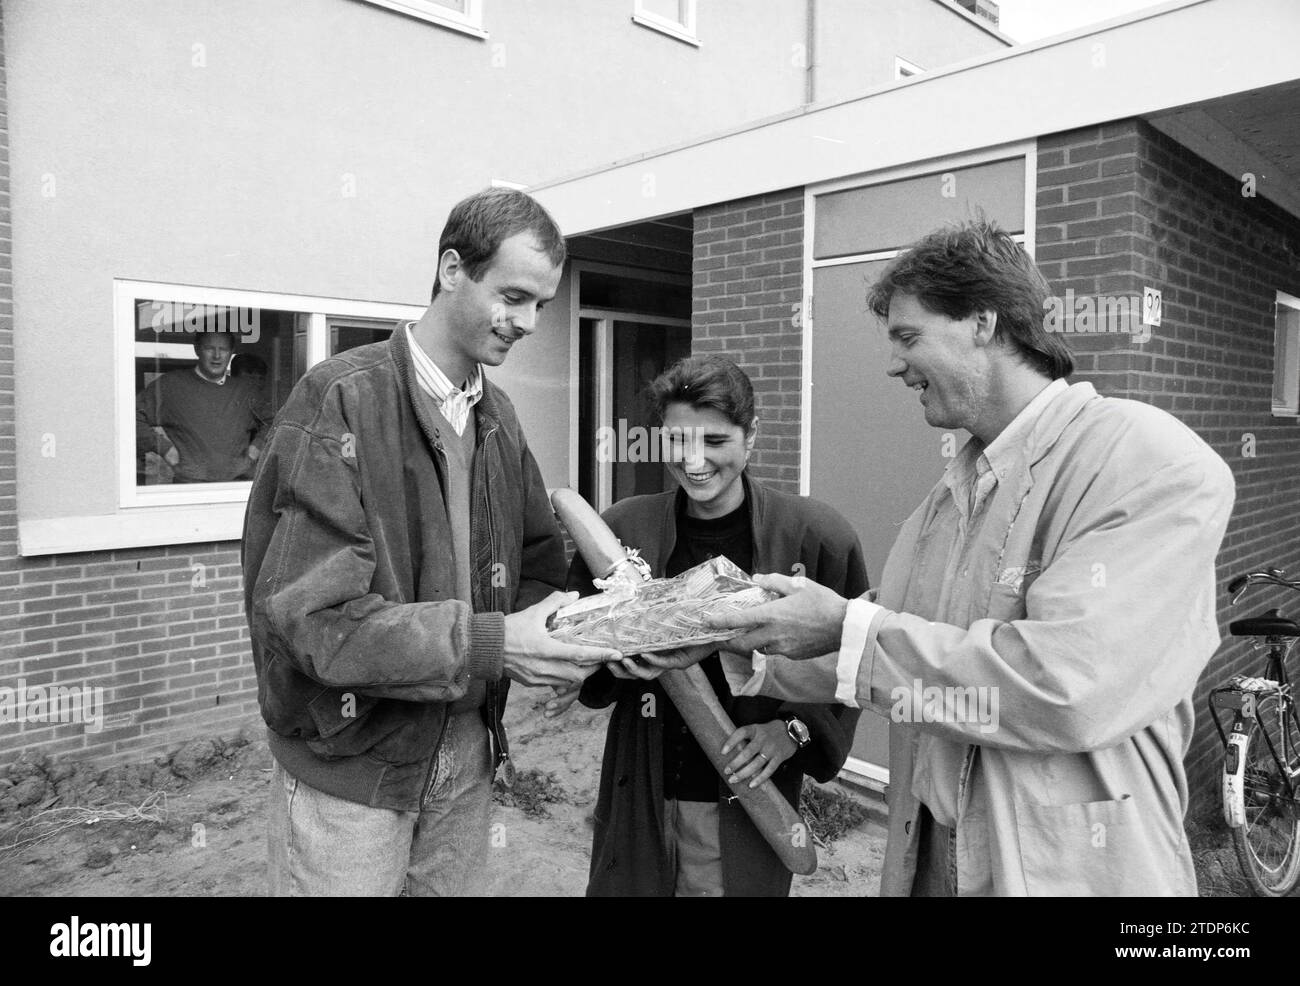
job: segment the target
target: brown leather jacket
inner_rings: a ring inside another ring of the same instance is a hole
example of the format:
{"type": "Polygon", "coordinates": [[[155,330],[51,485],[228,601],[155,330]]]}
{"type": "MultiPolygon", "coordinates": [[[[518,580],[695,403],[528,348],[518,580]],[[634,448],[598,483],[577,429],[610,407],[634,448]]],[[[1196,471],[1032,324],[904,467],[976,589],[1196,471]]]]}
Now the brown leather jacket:
{"type": "Polygon", "coordinates": [[[485,378],[483,398],[476,406],[477,447],[471,482],[472,606],[458,599],[444,487],[446,460],[440,426],[412,395],[417,387],[405,333],[398,330],[388,341],[353,349],[311,368],[278,414],[254,481],[245,518],[242,556],[245,599],[262,710],[274,755],[290,773],[319,790],[353,801],[398,810],[418,809],[445,722],[446,705],[464,695],[473,678],[489,682],[485,713],[499,763],[506,753],[500,722],[508,683],[501,679],[505,614],[532,604],[564,585],[564,548],[540,473],[508,397],[485,378]]]}

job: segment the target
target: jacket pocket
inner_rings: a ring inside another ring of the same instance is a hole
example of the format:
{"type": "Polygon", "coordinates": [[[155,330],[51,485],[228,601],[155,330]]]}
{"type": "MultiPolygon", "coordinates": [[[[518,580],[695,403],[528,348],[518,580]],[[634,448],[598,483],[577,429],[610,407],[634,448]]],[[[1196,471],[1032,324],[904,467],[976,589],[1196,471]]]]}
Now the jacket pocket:
{"type": "Polygon", "coordinates": [[[997,583],[991,585],[990,594],[984,617],[1004,622],[1025,619],[1026,613],[1024,594],[1015,586],[997,583]]]}
{"type": "Polygon", "coordinates": [[[1025,889],[1030,896],[1145,896],[1170,893],[1172,855],[1150,845],[1130,795],[1115,800],[1061,805],[1014,804],[1025,889]]]}
{"type": "Polygon", "coordinates": [[[329,739],[363,720],[380,700],[376,697],[363,694],[354,689],[325,688],[308,703],[308,709],[321,740],[329,739]]]}

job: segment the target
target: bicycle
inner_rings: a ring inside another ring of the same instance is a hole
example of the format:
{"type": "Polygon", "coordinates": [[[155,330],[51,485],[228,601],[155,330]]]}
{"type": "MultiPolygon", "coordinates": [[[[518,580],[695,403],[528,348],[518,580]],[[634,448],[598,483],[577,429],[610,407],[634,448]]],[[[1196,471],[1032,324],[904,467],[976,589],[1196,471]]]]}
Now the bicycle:
{"type": "MultiPolygon", "coordinates": [[[[1261,677],[1235,675],[1227,685],[1211,691],[1209,699],[1210,712],[1225,748],[1222,788],[1223,809],[1241,867],[1257,896],[1284,897],[1300,884],[1300,716],[1286,669],[1286,657],[1300,637],[1300,624],[1281,616],[1276,608],[1261,615],[1229,623],[1231,635],[1257,638],[1255,646],[1267,648],[1267,661],[1261,677]],[[1230,732],[1225,732],[1218,712],[1231,709],[1233,716],[1230,732]]],[[[1273,569],[1237,577],[1228,584],[1234,606],[1249,587],[1262,584],[1278,585],[1300,592],[1300,580],[1289,580],[1281,570],[1273,569]]]]}

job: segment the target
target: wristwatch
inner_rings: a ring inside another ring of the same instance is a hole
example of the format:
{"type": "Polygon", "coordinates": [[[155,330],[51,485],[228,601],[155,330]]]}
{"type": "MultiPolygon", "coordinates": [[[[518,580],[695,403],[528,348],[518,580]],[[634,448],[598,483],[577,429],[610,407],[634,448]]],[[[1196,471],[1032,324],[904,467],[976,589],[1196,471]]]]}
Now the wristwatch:
{"type": "Polygon", "coordinates": [[[782,717],[785,721],[788,734],[798,749],[804,749],[811,741],[811,734],[806,724],[795,715],[787,715],[782,717]]]}

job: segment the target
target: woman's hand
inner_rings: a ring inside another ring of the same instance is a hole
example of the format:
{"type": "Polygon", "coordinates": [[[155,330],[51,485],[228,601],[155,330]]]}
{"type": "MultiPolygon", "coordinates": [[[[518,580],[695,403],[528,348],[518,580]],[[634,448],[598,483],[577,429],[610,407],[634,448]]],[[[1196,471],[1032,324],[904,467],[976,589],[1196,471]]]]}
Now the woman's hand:
{"type": "Polygon", "coordinates": [[[774,720],[766,723],[741,726],[728,738],[721,751],[724,756],[734,748],[739,747],[739,753],[725,767],[727,780],[734,785],[749,780],[752,789],[771,777],[776,770],[797,751],[797,746],[788,733],[786,723],[782,720],[774,720]]]}
{"type": "Polygon", "coordinates": [[[552,718],[561,714],[569,708],[579,696],[581,685],[574,685],[570,686],[553,686],[552,691],[552,696],[545,704],[543,715],[547,718],[552,718]]]}
{"type": "Polygon", "coordinates": [[[718,645],[711,643],[688,646],[670,651],[648,653],[639,656],[643,662],[660,670],[680,670],[699,663],[714,653],[718,645]]]}
{"type": "Polygon", "coordinates": [[[665,669],[647,664],[644,655],[623,656],[621,661],[606,663],[606,667],[614,677],[625,680],[652,680],[660,676],[665,669]]]}
{"type": "Polygon", "coordinates": [[[623,657],[620,661],[608,662],[606,666],[614,677],[626,680],[653,680],[668,670],[680,670],[697,663],[714,652],[715,648],[710,644],[693,646],[669,651],[649,653],[623,657]]]}

